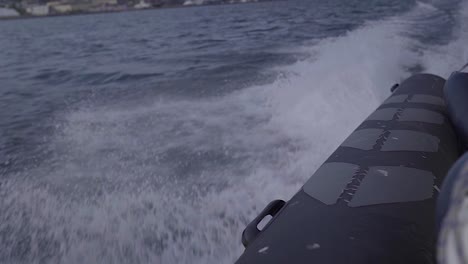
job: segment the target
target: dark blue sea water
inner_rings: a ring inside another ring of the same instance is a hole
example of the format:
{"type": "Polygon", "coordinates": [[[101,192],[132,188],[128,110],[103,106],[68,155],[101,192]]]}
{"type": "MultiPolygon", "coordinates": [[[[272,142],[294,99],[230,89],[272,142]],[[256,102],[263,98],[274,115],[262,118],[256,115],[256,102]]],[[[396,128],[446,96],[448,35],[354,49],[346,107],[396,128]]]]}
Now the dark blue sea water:
{"type": "Polygon", "coordinates": [[[245,225],[272,199],[289,199],[341,141],[389,94],[390,86],[416,72],[432,72],[445,77],[468,60],[468,3],[456,0],[413,1],[382,0],[292,0],[264,3],[153,10],[137,12],[0,21],[0,263],[232,263],[242,251],[240,236],[245,225]]]}

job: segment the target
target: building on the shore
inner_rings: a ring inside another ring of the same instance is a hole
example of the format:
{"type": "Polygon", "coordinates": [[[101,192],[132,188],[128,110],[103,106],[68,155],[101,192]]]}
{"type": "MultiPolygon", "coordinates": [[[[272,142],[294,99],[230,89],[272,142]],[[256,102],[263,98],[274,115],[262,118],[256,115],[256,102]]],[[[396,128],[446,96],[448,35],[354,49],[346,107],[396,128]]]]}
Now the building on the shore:
{"type": "Polygon", "coordinates": [[[26,7],[26,12],[31,15],[38,16],[44,16],[49,14],[49,6],[47,5],[32,5],[26,7]]]}
{"type": "Polygon", "coordinates": [[[72,11],[75,12],[85,12],[89,11],[92,7],[92,5],[88,3],[74,3],[72,6],[72,11]]]}
{"type": "Polygon", "coordinates": [[[143,0],[141,0],[141,1],[133,7],[136,9],[141,9],[150,8],[151,6],[151,5],[147,3],[143,0]]]}
{"type": "Polygon", "coordinates": [[[5,8],[1,8],[0,6],[0,18],[12,17],[16,17],[20,15],[15,9],[5,8]]]}
{"type": "Polygon", "coordinates": [[[67,0],[63,1],[54,1],[47,4],[50,8],[50,13],[61,14],[71,13],[90,12],[96,12],[115,11],[119,11],[124,9],[123,7],[118,5],[118,1],[116,0],[67,0]]]}
{"type": "Polygon", "coordinates": [[[202,5],[204,4],[204,0],[186,0],[183,4],[184,6],[195,5],[202,5]]]}
{"type": "Polygon", "coordinates": [[[68,4],[64,4],[62,5],[57,5],[53,7],[54,10],[59,13],[68,13],[72,11],[73,9],[74,8],[70,5],[68,4]]]}
{"type": "Polygon", "coordinates": [[[118,3],[118,1],[116,0],[93,0],[92,3],[92,4],[96,6],[113,5],[117,5],[118,3]]]}
{"type": "Polygon", "coordinates": [[[56,1],[52,2],[48,2],[47,4],[49,7],[49,11],[52,13],[56,13],[60,14],[69,13],[73,10],[73,8],[71,4],[65,3],[59,1],[56,1]]]}

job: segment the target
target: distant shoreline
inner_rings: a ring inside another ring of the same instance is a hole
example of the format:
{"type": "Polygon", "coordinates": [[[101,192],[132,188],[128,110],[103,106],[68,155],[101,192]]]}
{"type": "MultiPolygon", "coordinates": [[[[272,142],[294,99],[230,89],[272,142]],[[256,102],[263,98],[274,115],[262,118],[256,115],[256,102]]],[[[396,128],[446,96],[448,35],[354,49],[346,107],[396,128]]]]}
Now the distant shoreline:
{"type": "Polygon", "coordinates": [[[189,8],[197,8],[210,6],[233,5],[255,4],[257,3],[279,1],[283,0],[259,0],[257,1],[246,2],[224,3],[214,3],[198,5],[183,5],[169,6],[153,7],[145,8],[141,9],[131,8],[120,10],[99,11],[91,12],[76,12],[60,14],[52,14],[40,16],[28,15],[23,15],[4,17],[0,17],[0,21],[5,20],[10,20],[33,19],[39,19],[55,17],[75,16],[92,15],[96,14],[117,13],[143,11],[163,9],[189,8]]]}

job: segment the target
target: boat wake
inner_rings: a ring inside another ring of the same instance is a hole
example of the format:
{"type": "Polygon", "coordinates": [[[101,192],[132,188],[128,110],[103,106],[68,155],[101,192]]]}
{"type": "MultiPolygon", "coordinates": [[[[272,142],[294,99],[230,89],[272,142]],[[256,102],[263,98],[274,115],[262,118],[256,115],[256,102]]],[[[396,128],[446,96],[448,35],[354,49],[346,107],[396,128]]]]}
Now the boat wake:
{"type": "Polygon", "coordinates": [[[55,154],[37,167],[19,172],[0,186],[0,238],[6,247],[0,248],[0,258],[16,263],[232,263],[242,252],[240,236],[245,225],[272,199],[288,199],[356,126],[388,96],[391,85],[421,70],[446,76],[465,62],[467,57],[467,32],[462,30],[468,22],[466,3],[461,3],[453,32],[445,43],[426,44],[416,38],[424,29],[412,27],[423,20],[427,28],[447,19],[444,11],[434,5],[419,3],[409,13],[375,22],[371,22],[342,36],[322,40],[310,47],[301,47],[310,57],[289,66],[277,69],[280,73],[274,83],[242,89],[218,98],[177,99],[161,97],[151,104],[136,107],[94,106],[71,111],[58,119],[56,134],[48,150],[55,154]]]}

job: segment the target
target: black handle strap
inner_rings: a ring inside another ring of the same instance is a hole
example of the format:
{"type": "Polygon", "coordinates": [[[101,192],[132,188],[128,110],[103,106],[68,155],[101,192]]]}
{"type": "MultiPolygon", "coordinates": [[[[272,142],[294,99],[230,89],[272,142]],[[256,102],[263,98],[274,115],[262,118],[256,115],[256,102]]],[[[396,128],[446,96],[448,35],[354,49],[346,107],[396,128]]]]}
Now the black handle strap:
{"type": "Polygon", "coordinates": [[[271,202],[270,202],[256,218],[251,222],[250,222],[244,230],[242,234],[242,242],[245,247],[247,247],[251,242],[255,240],[257,236],[261,233],[257,226],[266,216],[270,215],[273,217],[282,209],[285,204],[285,201],[281,200],[275,200],[271,202]]]}

